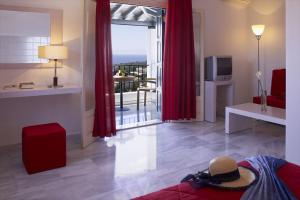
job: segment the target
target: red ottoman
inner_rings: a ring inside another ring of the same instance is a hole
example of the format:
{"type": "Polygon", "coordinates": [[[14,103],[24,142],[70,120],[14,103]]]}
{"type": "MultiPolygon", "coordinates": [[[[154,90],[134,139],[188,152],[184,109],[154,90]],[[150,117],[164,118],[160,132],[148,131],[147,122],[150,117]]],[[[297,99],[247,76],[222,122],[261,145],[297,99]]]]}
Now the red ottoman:
{"type": "Polygon", "coordinates": [[[28,173],[31,174],[52,169],[62,167],[66,165],[66,132],[64,128],[57,123],[50,123],[52,124],[47,124],[25,127],[23,128],[22,133],[22,156],[23,162],[28,173]]]}

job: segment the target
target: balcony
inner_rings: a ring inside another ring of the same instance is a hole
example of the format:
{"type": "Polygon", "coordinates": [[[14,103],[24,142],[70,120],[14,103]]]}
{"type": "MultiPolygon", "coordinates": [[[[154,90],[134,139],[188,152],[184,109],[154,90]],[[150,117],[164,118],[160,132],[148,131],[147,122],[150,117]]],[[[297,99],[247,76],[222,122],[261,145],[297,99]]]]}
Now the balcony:
{"type": "Polygon", "coordinates": [[[146,81],[150,79],[151,69],[147,64],[135,63],[137,64],[121,64],[113,66],[113,74],[115,75],[120,72],[125,73],[126,76],[132,76],[133,78],[129,81],[124,81],[122,85],[123,85],[123,107],[127,109],[121,111],[119,110],[120,106],[120,96],[121,86],[120,82],[116,81],[114,82],[115,90],[116,118],[117,128],[124,128],[146,124],[150,122],[157,122],[161,120],[160,112],[158,112],[156,91],[150,91],[146,92],[146,103],[144,106],[145,95],[145,91],[140,91],[139,104],[139,110],[137,104],[138,103],[137,92],[140,88],[156,88],[155,79],[151,78],[152,81],[146,81]]]}

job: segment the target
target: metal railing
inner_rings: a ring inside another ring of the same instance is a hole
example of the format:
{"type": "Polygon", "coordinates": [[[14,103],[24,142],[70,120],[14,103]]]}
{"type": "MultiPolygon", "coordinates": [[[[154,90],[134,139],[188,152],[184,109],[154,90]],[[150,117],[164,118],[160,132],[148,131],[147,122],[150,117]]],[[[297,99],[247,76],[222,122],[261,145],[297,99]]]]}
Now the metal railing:
{"type": "MultiPolygon", "coordinates": [[[[148,65],[144,64],[116,64],[118,65],[113,65],[113,73],[114,75],[118,73],[119,70],[122,70],[126,75],[133,76],[135,77],[134,81],[125,82],[123,85],[123,92],[135,92],[140,85],[140,81],[141,82],[147,78],[147,69],[148,65]]],[[[115,83],[115,93],[119,93],[120,91],[120,84],[116,82],[115,83]]]]}

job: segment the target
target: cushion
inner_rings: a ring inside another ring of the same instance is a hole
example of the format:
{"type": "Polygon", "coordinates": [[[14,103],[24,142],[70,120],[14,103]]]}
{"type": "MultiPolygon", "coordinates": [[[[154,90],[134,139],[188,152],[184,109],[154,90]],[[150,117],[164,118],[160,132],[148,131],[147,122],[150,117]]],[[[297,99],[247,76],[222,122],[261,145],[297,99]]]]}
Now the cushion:
{"type": "MultiPolygon", "coordinates": [[[[286,107],[286,103],[285,99],[281,98],[283,97],[271,96],[267,96],[267,105],[269,106],[285,109],[286,107]]],[[[258,96],[254,97],[253,98],[253,103],[260,104],[261,102],[261,98],[258,96]]]]}
{"type": "Polygon", "coordinates": [[[271,91],[271,95],[274,96],[285,98],[286,90],[286,69],[275,69],[277,70],[273,70],[272,75],[272,82],[271,91]]]}

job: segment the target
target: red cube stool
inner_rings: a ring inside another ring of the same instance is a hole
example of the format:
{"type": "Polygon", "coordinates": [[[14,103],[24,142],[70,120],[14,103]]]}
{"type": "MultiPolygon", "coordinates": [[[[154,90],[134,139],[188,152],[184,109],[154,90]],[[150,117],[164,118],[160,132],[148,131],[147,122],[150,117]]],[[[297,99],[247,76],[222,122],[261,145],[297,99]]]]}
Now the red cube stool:
{"type": "Polygon", "coordinates": [[[31,174],[52,169],[62,167],[66,165],[66,132],[64,128],[57,123],[46,124],[26,127],[23,128],[22,133],[22,157],[24,165],[28,173],[31,174]]]}

